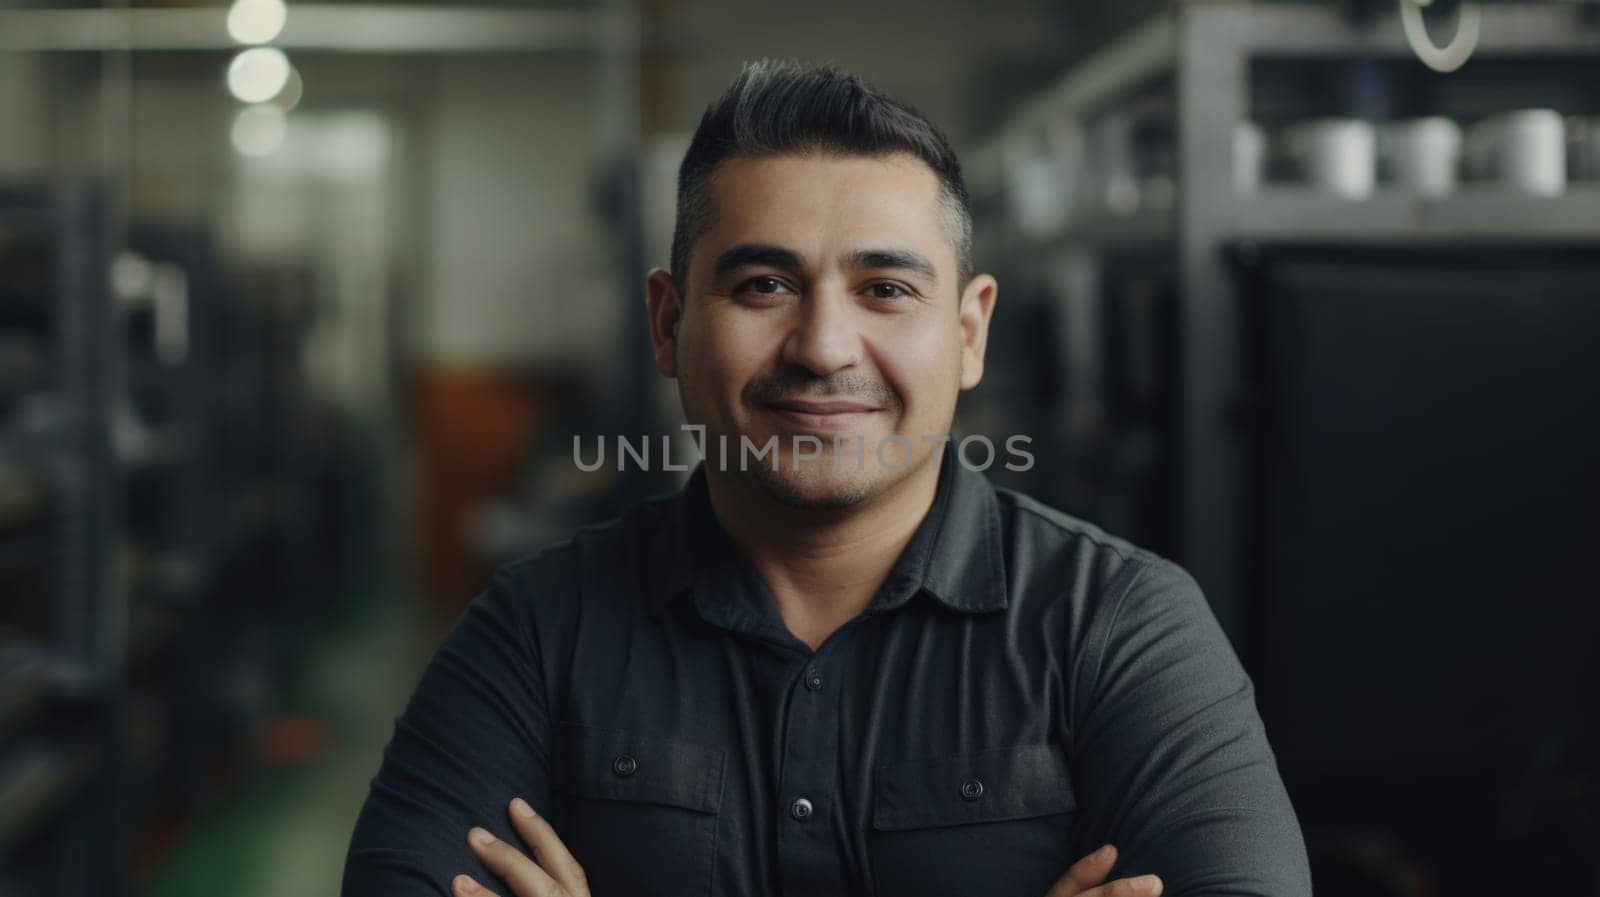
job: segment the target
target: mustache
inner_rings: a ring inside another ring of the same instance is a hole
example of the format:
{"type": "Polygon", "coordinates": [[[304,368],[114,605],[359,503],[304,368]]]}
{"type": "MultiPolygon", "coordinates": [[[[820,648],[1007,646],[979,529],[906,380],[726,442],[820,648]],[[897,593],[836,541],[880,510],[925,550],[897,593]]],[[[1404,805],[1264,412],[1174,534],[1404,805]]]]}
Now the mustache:
{"type": "Polygon", "coordinates": [[[745,403],[763,405],[789,400],[849,400],[880,408],[893,408],[898,406],[898,395],[886,383],[855,372],[842,372],[822,377],[804,371],[786,371],[769,378],[750,381],[742,391],[741,398],[745,403]]]}

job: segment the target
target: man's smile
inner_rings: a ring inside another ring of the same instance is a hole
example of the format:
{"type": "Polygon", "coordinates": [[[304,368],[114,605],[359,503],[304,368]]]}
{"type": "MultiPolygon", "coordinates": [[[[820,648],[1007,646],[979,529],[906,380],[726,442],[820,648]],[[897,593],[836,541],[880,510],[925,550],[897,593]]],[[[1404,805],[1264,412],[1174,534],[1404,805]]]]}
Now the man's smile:
{"type": "Polygon", "coordinates": [[[869,417],[881,410],[872,406],[845,400],[783,399],[760,404],[762,408],[772,416],[781,421],[791,430],[837,432],[855,428],[869,417]]]}

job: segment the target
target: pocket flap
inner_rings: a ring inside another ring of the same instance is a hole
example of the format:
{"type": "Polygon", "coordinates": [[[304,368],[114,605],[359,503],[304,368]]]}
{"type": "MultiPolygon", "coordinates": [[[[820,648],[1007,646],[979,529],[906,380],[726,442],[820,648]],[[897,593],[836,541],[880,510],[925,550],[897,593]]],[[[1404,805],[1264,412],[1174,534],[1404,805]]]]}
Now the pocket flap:
{"type": "Polygon", "coordinates": [[[876,768],[873,826],[879,830],[931,827],[1032,817],[1067,812],[1077,807],[1063,749],[1054,743],[990,750],[961,757],[914,760],[880,766],[876,768]]]}
{"type": "Polygon", "coordinates": [[[557,724],[557,748],[553,786],[558,790],[583,797],[662,804],[708,814],[718,814],[722,791],[724,752],[685,740],[562,722],[557,724]]]}

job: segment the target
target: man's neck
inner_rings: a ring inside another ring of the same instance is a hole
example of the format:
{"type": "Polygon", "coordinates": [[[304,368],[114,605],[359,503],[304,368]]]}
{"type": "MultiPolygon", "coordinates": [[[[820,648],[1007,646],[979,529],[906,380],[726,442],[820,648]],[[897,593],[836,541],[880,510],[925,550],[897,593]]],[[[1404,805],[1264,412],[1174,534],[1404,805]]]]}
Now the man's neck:
{"type": "Polygon", "coordinates": [[[851,507],[839,509],[799,508],[776,500],[748,478],[707,471],[707,485],[713,511],[727,533],[750,560],[768,586],[787,629],[814,650],[832,632],[866,609],[933,504],[938,484],[939,457],[928,455],[915,471],[880,494],[851,507]]]}

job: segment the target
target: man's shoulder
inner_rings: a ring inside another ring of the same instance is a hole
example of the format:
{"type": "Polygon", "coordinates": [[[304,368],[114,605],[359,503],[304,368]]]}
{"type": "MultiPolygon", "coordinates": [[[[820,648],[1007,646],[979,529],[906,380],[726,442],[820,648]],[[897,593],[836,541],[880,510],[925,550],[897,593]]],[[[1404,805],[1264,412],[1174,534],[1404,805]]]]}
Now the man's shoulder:
{"type": "Polygon", "coordinates": [[[1029,494],[1005,487],[996,487],[995,492],[1003,512],[1017,531],[1031,537],[1057,541],[1064,546],[1071,545],[1094,553],[1107,555],[1123,563],[1157,563],[1167,560],[1157,553],[1110,532],[1094,523],[1047,504],[1029,494]]]}
{"type": "Polygon", "coordinates": [[[994,489],[1000,507],[1009,549],[1013,553],[1024,552],[1033,564],[1049,566],[1059,565],[1090,573],[1102,588],[1113,582],[1137,575],[1142,571],[1182,569],[1175,562],[1151,549],[1139,545],[1092,522],[1068,513],[1024,492],[999,486],[994,489]]]}
{"type": "Polygon", "coordinates": [[[1038,613],[1065,604],[1073,608],[1066,616],[1075,619],[1082,613],[1084,645],[1117,624],[1141,630],[1151,619],[1188,620],[1196,625],[1184,627],[1192,635],[1200,631],[1219,632],[1202,589],[1190,572],[1176,561],[1021,492],[996,487],[1006,534],[1007,574],[1020,614],[1038,613]]]}
{"type": "Polygon", "coordinates": [[[652,546],[668,525],[675,495],[669,493],[647,497],[628,505],[610,517],[579,526],[565,537],[538,547],[498,565],[497,575],[523,582],[538,582],[546,587],[540,591],[570,591],[566,589],[550,589],[552,585],[575,585],[587,570],[591,575],[596,568],[617,571],[640,569],[653,558],[652,546]]]}

